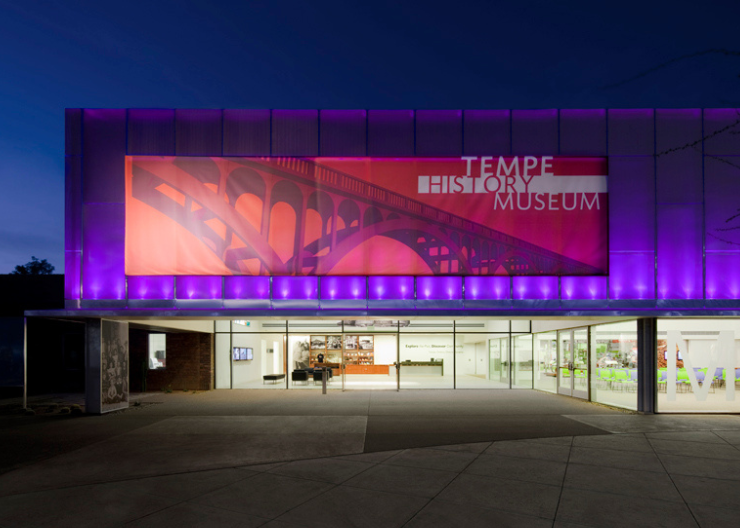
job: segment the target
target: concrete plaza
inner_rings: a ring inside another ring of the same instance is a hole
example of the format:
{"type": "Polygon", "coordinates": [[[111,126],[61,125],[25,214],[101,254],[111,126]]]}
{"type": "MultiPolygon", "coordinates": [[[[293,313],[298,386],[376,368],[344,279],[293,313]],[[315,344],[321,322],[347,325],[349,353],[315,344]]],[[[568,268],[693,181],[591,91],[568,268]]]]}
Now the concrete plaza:
{"type": "Polygon", "coordinates": [[[105,416],[0,415],[0,526],[265,526],[269,527],[418,526],[574,526],[738,526],[740,507],[740,417],[725,415],[640,415],[536,391],[371,391],[349,392],[233,390],[196,393],[149,394],[138,397],[139,406],[105,416]]]}

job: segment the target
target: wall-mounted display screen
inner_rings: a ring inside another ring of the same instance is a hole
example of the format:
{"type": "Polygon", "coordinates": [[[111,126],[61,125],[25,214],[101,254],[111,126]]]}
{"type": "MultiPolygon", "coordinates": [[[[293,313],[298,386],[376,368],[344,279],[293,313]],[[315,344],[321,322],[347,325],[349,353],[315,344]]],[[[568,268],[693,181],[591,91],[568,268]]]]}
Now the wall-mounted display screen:
{"type": "Polygon", "coordinates": [[[126,158],[125,269],[127,275],[463,275],[605,275],[608,269],[607,159],[545,156],[468,156],[457,158],[318,158],[176,157],[130,156],[126,158]]]}
{"type": "Polygon", "coordinates": [[[233,357],[232,355],[234,361],[251,360],[253,359],[253,349],[250,347],[233,347],[233,357]]]}

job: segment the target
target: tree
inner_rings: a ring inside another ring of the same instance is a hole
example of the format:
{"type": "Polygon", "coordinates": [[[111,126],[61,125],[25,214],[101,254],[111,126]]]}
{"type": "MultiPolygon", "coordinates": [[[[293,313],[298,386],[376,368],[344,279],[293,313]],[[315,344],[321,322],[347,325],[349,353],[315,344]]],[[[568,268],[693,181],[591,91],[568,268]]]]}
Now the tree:
{"type": "Polygon", "coordinates": [[[32,256],[32,260],[23,265],[17,265],[11,274],[16,275],[49,275],[53,273],[55,267],[49,263],[46,259],[39,260],[34,256],[32,256]]]}

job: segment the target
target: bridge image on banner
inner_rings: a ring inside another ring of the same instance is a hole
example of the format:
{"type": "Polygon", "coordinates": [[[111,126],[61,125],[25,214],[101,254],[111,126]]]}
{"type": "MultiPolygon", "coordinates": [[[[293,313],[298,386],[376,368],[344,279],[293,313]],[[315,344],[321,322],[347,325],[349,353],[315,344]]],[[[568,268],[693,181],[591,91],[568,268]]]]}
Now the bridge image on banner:
{"type": "MultiPolygon", "coordinates": [[[[126,275],[468,275],[605,275],[607,266],[588,264],[468,219],[464,207],[454,213],[428,204],[423,195],[417,199],[342,171],[317,158],[177,157],[127,156],[126,161],[126,275]]],[[[601,240],[584,240],[606,259],[606,229],[601,240]]],[[[374,158],[357,158],[358,163],[372,164],[374,158]]],[[[598,218],[606,225],[606,206],[598,218]]],[[[540,229],[558,229],[544,222],[540,229]]],[[[445,161],[461,163],[459,159],[445,161]]]]}

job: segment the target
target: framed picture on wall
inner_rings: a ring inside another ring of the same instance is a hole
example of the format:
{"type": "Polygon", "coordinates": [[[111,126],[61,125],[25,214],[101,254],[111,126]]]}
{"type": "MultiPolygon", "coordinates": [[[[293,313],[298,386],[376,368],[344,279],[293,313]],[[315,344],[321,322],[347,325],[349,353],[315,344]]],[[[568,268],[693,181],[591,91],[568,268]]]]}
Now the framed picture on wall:
{"type": "Polygon", "coordinates": [[[341,350],[342,346],[341,336],[337,335],[331,335],[327,337],[327,342],[326,346],[327,350],[341,350]]]}
{"type": "Polygon", "coordinates": [[[359,336],[359,348],[363,350],[372,350],[374,347],[374,336],[370,335],[371,336],[359,336]]]}
{"type": "Polygon", "coordinates": [[[326,336],[320,335],[312,335],[310,342],[310,350],[326,350],[326,336]]]}
{"type": "Polygon", "coordinates": [[[356,350],[358,347],[358,336],[352,335],[346,335],[344,339],[345,339],[344,348],[347,350],[356,350]]]}

